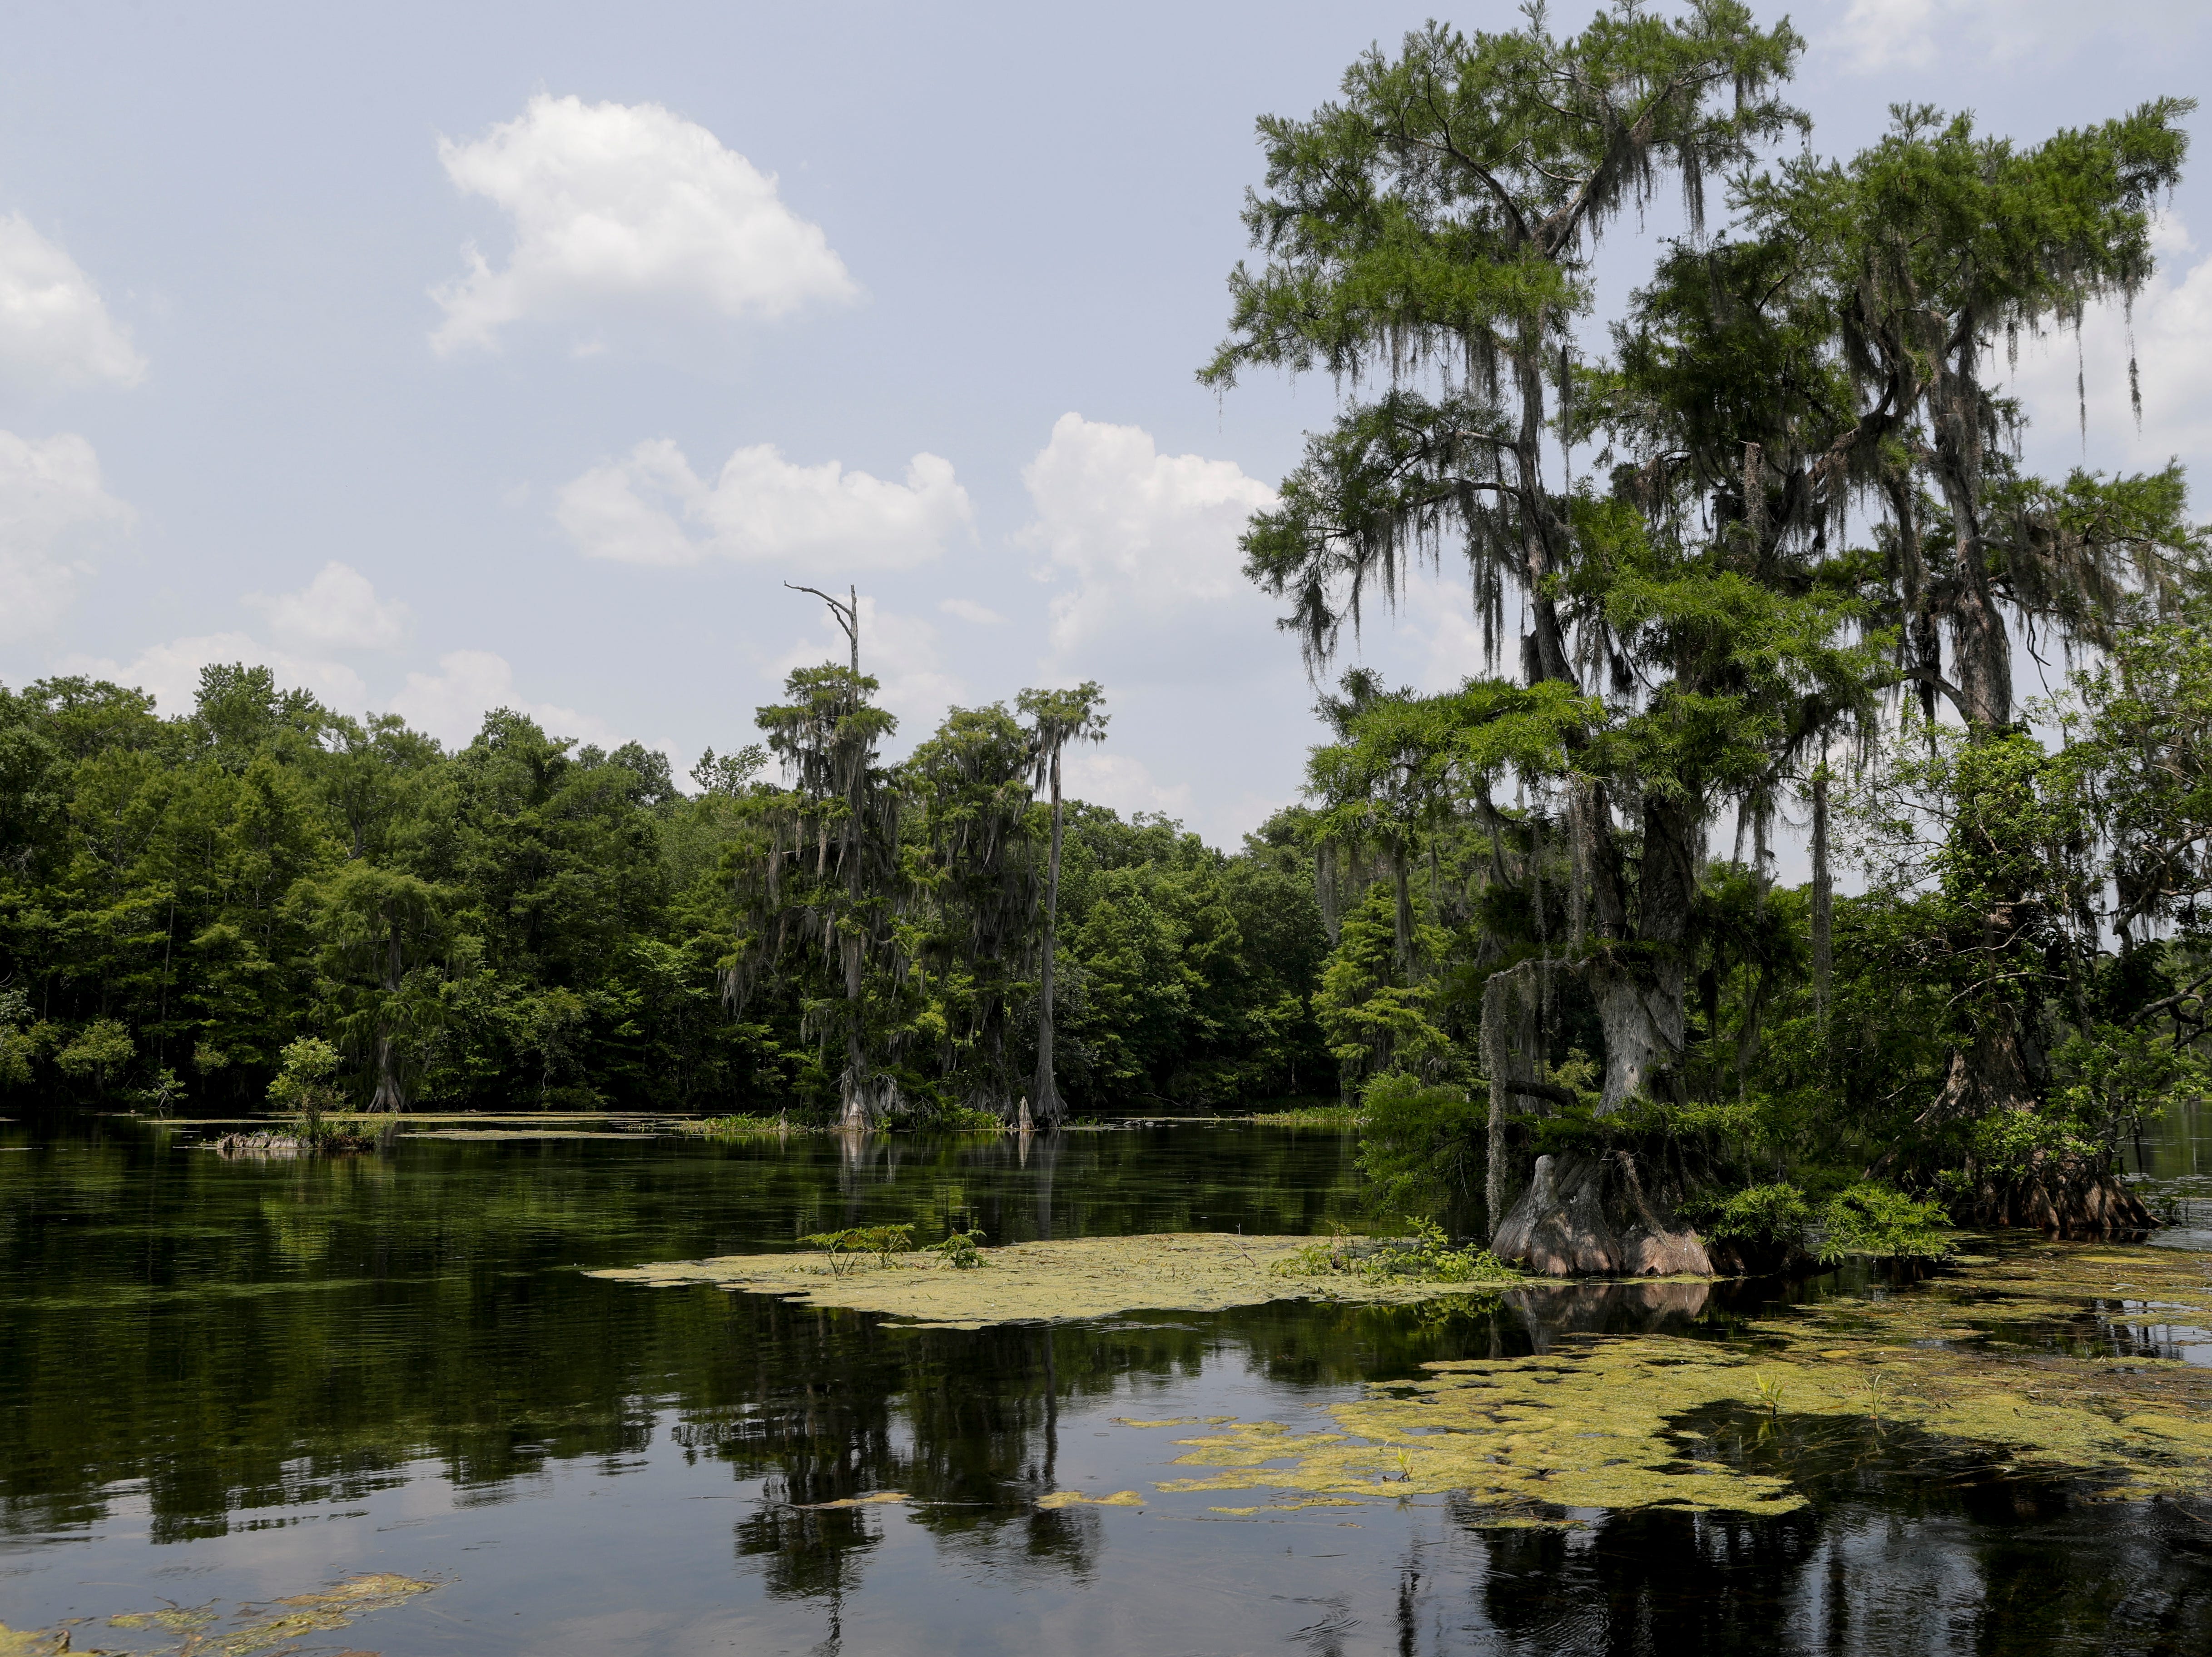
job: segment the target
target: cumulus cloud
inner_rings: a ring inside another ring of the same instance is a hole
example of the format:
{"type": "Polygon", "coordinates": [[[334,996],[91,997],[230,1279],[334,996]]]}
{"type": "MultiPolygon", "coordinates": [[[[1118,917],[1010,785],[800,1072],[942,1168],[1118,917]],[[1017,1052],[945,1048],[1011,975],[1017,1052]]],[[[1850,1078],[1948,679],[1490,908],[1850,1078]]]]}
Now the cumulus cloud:
{"type": "Polygon", "coordinates": [[[342,663],[315,659],[264,646],[246,633],[234,631],[179,639],[149,647],[130,662],[83,655],[67,657],[59,667],[64,673],[85,674],[146,691],[155,697],[159,711],[170,717],[190,712],[195,705],[201,669],[208,665],[234,663],[270,667],[281,688],[307,690],[327,706],[343,712],[365,706],[367,690],[359,674],[342,663]]]}
{"type": "Polygon", "coordinates": [[[611,748],[627,740],[605,721],[564,706],[527,700],[516,694],[514,670],[504,657],[489,651],[465,649],[441,655],[437,673],[410,673],[404,688],[390,700],[389,708],[413,726],[451,746],[464,746],[479,732],[486,712],[502,707],[526,715],[550,734],[611,748]]]}
{"type": "Polygon", "coordinates": [[[738,448],[711,483],[699,478],[672,440],[642,442],[626,456],[585,472],[561,489],[556,519],[586,555],[641,564],[682,567],[719,556],[742,562],[805,562],[834,556],[842,570],[879,570],[910,567],[936,557],[950,533],[971,521],[972,507],[949,461],[927,452],[912,457],[902,484],[889,482],[830,460],[810,466],[789,461],[771,444],[738,448]]]}
{"type": "Polygon", "coordinates": [[[1240,641],[1264,636],[1270,607],[1243,576],[1237,540],[1251,514],[1274,503],[1274,492],[1231,462],[1158,453],[1152,437],[1139,427],[1093,422],[1071,412],[1056,422],[1048,444],[1023,472],[1036,516],[1022,538],[1048,557],[1050,574],[1071,583],[1051,603],[1050,638],[1059,663],[1085,673],[1105,654],[1147,678],[1187,680],[1236,670],[1217,643],[1234,634],[1240,641]]]}
{"type": "Polygon", "coordinates": [[[472,247],[466,251],[469,270],[435,292],[446,319],[431,338],[438,351],[493,344],[500,329],[518,320],[574,317],[604,302],[674,305],[733,318],[776,318],[810,301],[849,300],[857,289],[820,228],[797,216],[779,198],[775,181],[708,131],[659,105],[596,104],[539,94],[519,117],[471,143],[441,140],[441,159],[457,189],[490,200],[513,217],[515,243],[505,266],[495,269],[472,247]]]}
{"type": "Polygon", "coordinates": [[[1850,67],[1862,72],[1900,68],[1923,70],[1963,55],[1978,60],[2020,58],[2063,43],[2111,33],[2164,34],[2204,24],[2202,0],[2107,0],[2092,10],[2074,0],[1848,0],[1835,26],[1820,36],[1822,44],[1839,50],[1850,67]]]}
{"type": "Polygon", "coordinates": [[[1069,751],[1063,762],[1063,783],[1066,793],[1092,804],[1107,807],[1129,817],[1138,812],[1161,813],[1182,820],[1191,814],[1194,794],[1188,783],[1162,784],[1144,763],[1128,754],[1087,747],[1069,751]]]}
{"type": "Polygon", "coordinates": [[[974,600],[963,598],[948,598],[939,601],[939,608],[941,612],[972,624],[981,625],[995,625],[1003,624],[1006,619],[1004,616],[974,600]]]}
{"type": "Polygon", "coordinates": [[[2081,462],[2081,389],[2086,392],[2092,464],[2154,468],[2177,454],[2200,474],[2212,457],[2212,257],[2190,263],[2192,243],[2179,220],[2168,216],[2157,228],[2155,241],[2162,267],[2134,303],[2132,326],[2118,303],[2095,307],[2085,316],[2079,339],[2069,330],[2024,343],[2010,388],[2021,398],[2032,418],[2030,462],[2058,468],[2081,462]],[[2140,432],[2130,402],[2127,367],[2131,342],[2139,368],[2143,410],[2140,432]]]}
{"type": "Polygon", "coordinates": [[[410,618],[405,605],[378,599],[373,583],[351,566],[332,560],[301,591],[270,597],[257,594],[247,595],[246,601],[265,616],[278,636],[306,648],[319,649],[392,649],[404,640],[410,618]]]}
{"type": "Polygon", "coordinates": [[[34,637],[57,622],[70,600],[82,555],[109,535],[128,528],[135,516],[130,508],[105,491],[95,452],[82,436],[68,432],[40,441],[0,430],[0,641],[34,637]]]}
{"type": "Polygon", "coordinates": [[[64,250],[43,236],[19,213],[0,218],[0,371],[34,383],[69,385],[102,381],[131,386],[143,378],[148,364],[133,345],[127,330],[115,321],[90,278],[64,250]]]}

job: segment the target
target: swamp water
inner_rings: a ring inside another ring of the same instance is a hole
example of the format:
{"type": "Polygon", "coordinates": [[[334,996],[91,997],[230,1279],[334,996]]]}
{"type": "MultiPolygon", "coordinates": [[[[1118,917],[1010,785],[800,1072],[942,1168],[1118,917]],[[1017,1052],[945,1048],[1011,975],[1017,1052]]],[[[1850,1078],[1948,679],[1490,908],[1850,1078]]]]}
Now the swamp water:
{"type": "MultiPolygon", "coordinates": [[[[586,1271],[786,1248],[799,1233],[912,1221],[924,1241],[968,1219],[997,1243],[1180,1232],[1309,1234],[1356,1217],[1349,1138],[1331,1132],[1194,1124],[1017,1141],[978,1136],[701,1142],[672,1137],[404,1138],[386,1154],[325,1161],[222,1160],[188,1131],[109,1119],[0,1124],[0,1624],[69,1634],[74,1652],[798,1653],[2203,1653],[2212,1650],[2212,1489],[2152,1501],[2091,1501],[2095,1485],[1893,1417],[1713,1401],[1670,1419],[1684,1464],[1790,1493],[1773,1514],[1481,1506],[1409,1477],[1404,1496],[1240,1486],[1220,1464],[1273,1465],[1264,1422],[1316,1444],[1352,1408],[1534,1352],[1591,1352],[1590,1334],[1637,1335],[1655,1365],[1708,1351],[1759,1358],[1784,1301],[1878,1311],[1926,1292],[1846,1276],[1804,1284],[1537,1291],[1396,1307],[1290,1300],[1223,1311],[1134,1312],[1057,1325],[926,1329],[701,1284],[646,1287],[586,1271]]],[[[2007,1328],[2008,1362],[2105,1362],[2118,1385],[2203,1374],[2193,1313],[2167,1316],[2149,1302],[2093,1295],[2007,1328]]],[[[2201,1172],[2194,1120],[2146,1160],[2184,1182],[2201,1172]]]]}

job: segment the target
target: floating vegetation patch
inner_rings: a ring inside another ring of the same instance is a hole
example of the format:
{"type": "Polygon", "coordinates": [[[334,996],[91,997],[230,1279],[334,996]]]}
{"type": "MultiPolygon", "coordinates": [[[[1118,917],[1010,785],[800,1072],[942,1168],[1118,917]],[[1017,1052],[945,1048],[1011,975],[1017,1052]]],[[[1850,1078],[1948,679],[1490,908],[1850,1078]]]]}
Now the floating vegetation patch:
{"type": "Polygon", "coordinates": [[[696,1135],[724,1137],[775,1137],[826,1130],[813,1124],[790,1122],[787,1117],[738,1113],[683,1121],[677,1124],[682,1132],[696,1135]]]}
{"type": "Polygon", "coordinates": [[[240,1606],[227,1615],[213,1603],[192,1606],[167,1605],[156,1610],[121,1614],[106,1618],[106,1629],[128,1635],[155,1635],[160,1642],[149,1645],[136,1639],[125,1647],[74,1644],[71,1628],[25,1631],[0,1627],[0,1657],[288,1657],[304,1649],[301,1642],[347,1627],[362,1616],[401,1605],[440,1586],[437,1582],[380,1572],[349,1578],[325,1589],[240,1606]]]}
{"type": "Polygon", "coordinates": [[[908,1493],[898,1491],[878,1491],[859,1496],[842,1498],[812,1504],[792,1504],[799,1511],[821,1511],[906,1503],[914,1500],[908,1493]]]}
{"type": "Polygon", "coordinates": [[[1785,1457],[1711,1458],[1685,1420],[1720,1412],[1770,1423],[1856,1418],[1872,1434],[1900,1429],[1990,1477],[2027,1475],[2080,1478],[2091,1496],[2134,1499],[2200,1493],[2212,1482],[2212,1372],[2171,1359],[2119,1354],[2136,1331],[2186,1307],[2212,1324],[2212,1258],[2163,1249],[2040,1242],[1966,1261],[1957,1272],[1867,1299],[1833,1300],[1749,1325],[1741,1345],[1668,1336],[1561,1336],[1537,1356],[1429,1363],[1425,1380],[1384,1386],[1328,1410],[1334,1431],[1300,1432],[1266,1421],[1188,1441],[1180,1464],[1212,1471],[1160,1484],[1162,1491],[1267,1490],[1374,1497],[1462,1491],[1497,1524],[1555,1522],[1559,1509],[1650,1508],[1771,1514],[1804,1505],[1785,1457]]]}
{"type": "Polygon", "coordinates": [[[1487,1251],[1469,1246],[1455,1250],[1434,1221],[1419,1221],[1411,1235],[1378,1239],[1341,1235],[1313,1242],[1276,1264],[1274,1270],[1280,1275],[1310,1277],[1350,1276],[1370,1282],[1410,1280],[1455,1283],[1503,1285],[1520,1282],[1522,1275],[1487,1251]]]}
{"type": "Polygon", "coordinates": [[[1368,1498],[1334,1496],[1310,1496],[1303,1498],[1249,1507],[1212,1507],[1208,1511],[1242,1517],[1291,1512],[1320,1508],[1363,1507],[1368,1505],[1368,1498]]]}
{"type": "Polygon", "coordinates": [[[1310,1106],[1256,1113],[1234,1119],[1261,1126],[1300,1128],[1320,1128],[1342,1131],[1356,1130],[1363,1120],[1358,1106],[1341,1103],[1310,1106]]]}
{"type": "Polygon", "coordinates": [[[1077,1491],[1058,1490],[1040,1498],[1036,1505],[1041,1509],[1057,1509],[1077,1506],[1088,1506],[1134,1508],[1145,1505],[1146,1497],[1135,1490],[1124,1490],[1103,1496],[1093,1496],[1077,1491]]]}
{"type": "Polygon", "coordinates": [[[595,1271],[589,1276],[647,1285],[710,1284],[787,1297],[807,1304],[887,1313],[932,1327],[978,1328],[997,1324],[1095,1319],[1134,1310],[1217,1310],[1286,1299],[1408,1303],[1446,1295],[1495,1290],[1497,1280],[1449,1282],[1362,1273],[1286,1276],[1276,1269],[1311,1246],[1309,1238],[1173,1234],[1023,1243],[979,1252],[988,1270],[958,1270],[956,1262],[928,1252],[855,1258],[848,1252],[725,1257],[595,1271]]]}

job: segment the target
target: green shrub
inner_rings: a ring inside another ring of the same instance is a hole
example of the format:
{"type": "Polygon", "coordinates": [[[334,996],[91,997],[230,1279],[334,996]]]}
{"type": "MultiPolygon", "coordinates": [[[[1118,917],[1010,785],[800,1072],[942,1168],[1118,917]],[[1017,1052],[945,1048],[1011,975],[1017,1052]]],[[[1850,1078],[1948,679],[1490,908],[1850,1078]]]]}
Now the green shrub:
{"type": "Polygon", "coordinates": [[[1298,1276],[1356,1276],[1370,1282],[1400,1279],[1449,1282],[1510,1282],[1522,1275],[1486,1251],[1468,1246],[1455,1249],[1441,1228],[1431,1221],[1415,1220],[1406,1237],[1365,1239],[1339,1235],[1304,1246],[1273,1267],[1278,1275],[1298,1276]]]}
{"type": "Polygon", "coordinates": [[[1953,1237],[1944,1209],[1936,1202],[1917,1200],[1893,1188],[1872,1182],[1862,1182],[1838,1193],[1822,1209],[1820,1260],[1832,1264],[1853,1255],[1889,1260],[1941,1260],[1951,1254],[1953,1237]]]}
{"type": "Polygon", "coordinates": [[[1404,1072],[1389,1071],[1371,1078],[1362,1091],[1358,1167],[1370,1184],[1369,1204],[1376,1212],[1440,1216],[1468,1201],[1479,1187],[1486,1151],[1487,1100],[1477,1104],[1466,1088],[1455,1085],[1426,1083],[1404,1072]]]}
{"type": "Polygon", "coordinates": [[[1778,1182],[1748,1187],[1722,1197],[1708,1195],[1683,1203],[1681,1212],[1709,1241],[1739,1242],[1760,1246],[1801,1245],[1814,1215],[1803,1192],[1792,1184],[1778,1182]]]}

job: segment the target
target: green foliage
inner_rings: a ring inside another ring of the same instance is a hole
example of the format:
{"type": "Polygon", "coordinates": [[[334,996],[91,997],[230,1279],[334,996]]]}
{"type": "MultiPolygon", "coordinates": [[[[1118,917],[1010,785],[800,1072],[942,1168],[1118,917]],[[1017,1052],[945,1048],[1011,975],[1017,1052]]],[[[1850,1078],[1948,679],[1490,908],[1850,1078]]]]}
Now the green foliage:
{"type": "Polygon", "coordinates": [[[1741,1242],[1765,1246],[1802,1246],[1814,1215],[1803,1192],[1788,1181],[1748,1186],[1726,1194],[1707,1193],[1682,1205],[1682,1212],[1708,1240],[1741,1242]]]}
{"type": "Polygon", "coordinates": [[[1942,1260],[1952,1253],[1953,1236],[1944,1209],[1936,1202],[1914,1199],[1888,1185],[1863,1181],[1838,1193],[1820,1210],[1820,1260],[1831,1264],[1855,1255],[1887,1260],[1942,1260]]]}
{"type": "MultiPolygon", "coordinates": [[[[766,741],[702,758],[693,797],[676,793],[665,758],[631,744],[610,752],[558,738],[510,710],[494,710],[473,740],[452,753],[390,716],[351,720],[277,687],[265,669],[213,667],[192,713],[164,720],[139,691],[70,678],[0,693],[0,1087],[135,1099],[185,1095],[211,1112],[260,1106],[288,1043],[310,1031],[340,1052],[343,1090],[369,1106],[622,1108],[818,1120],[835,1113],[854,1050],[891,1119],[974,1123],[1010,1116],[1031,1074],[1044,813],[1034,797],[1035,733],[1001,708],[958,710],[897,769],[866,759],[888,724],[845,669],[807,670],[763,716],[766,741]],[[791,787],[761,777],[772,747],[791,787]]],[[[1082,1105],[1152,1095],[1226,1107],[1314,1089],[1328,1069],[1307,1003],[1322,941],[1308,853],[1282,836],[1224,856],[1166,823],[1132,824],[1072,803],[1060,947],[1063,1080],[1082,1105]]]]}
{"type": "Polygon", "coordinates": [[[736,1137],[779,1136],[795,1130],[787,1118],[747,1113],[728,1113],[698,1119],[685,1125],[688,1131],[707,1136],[736,1137]]]}
{"type": "Polygon", "coordinates": [[[1436,1218],[1463,1209],[1478,1188],[1484,1161],[1488,1110],[1486,1098],[1479,1105],[1465,1086],[1425,1083],[1405,1071],[1390,1071],[1371,1078],[1361,1092],[1358,1166],[1366,1184],[1368,1205],[1375,1211],[1436,1218]]]}
{"type": "Polygon", "coordinates": [[[926,1251],[939,1255],[945,1264],[956,1270],[980,1269],[989,1265],[989,1261],[981,1251],[986,1237],[980,1229],[968,1229],[951,1233],[926,1251]]]}
{"type": "Polygon", "coordinates": [[[119,1075],[135,1055],[135,1046],[127,1026],[116,1019],[95,1019],[68,1039],[54,1052],[54,1064],[64,1075],[89,1082],[95,1093],[105,1093],[112,1080],[119,1075]]]}
{"type": "Polygon", "coordinates": [[[54,1044],[58,1033],[51,1024],[33,1020],[27,998],[21,990],[0,990],[0,1087],[21,1087],[33,1079],[34,1062],[46,1053],[54,1044]]]}
{"type": "Polygon", "coordinates": [[[912,1250],[914,1226],[909,1223],[850,1228],[806,1235],[799,1240],[805,1245],[827,1252],[832,1274],[842,1276],[864,1255],[875,1255],[878,1267],[887,1269],[895,1255],[912,1250]]]}
{"type": "Polygon", "coordinates": [[[1519,1281],[1520,1274],[1489,1252],[1469,1245],[1455,1249],[1440,1227],[1431,1221],[1410,1220],[1407,1235],[1375,1240],[1340,1235],[1305,1246],[1274,1265],[1277,1275],[1308,1277],[1351,1276],[1371,1282],[1407,1280],[1460,1283],[1504,1283],[1519,1281]]]}
{"type": "Polygon", "coordinates": [[[1358,1106],[1340,1103],[1332,1103],[1291,1106],[1281,1109],[1255,1112],[1249,1118],[1254,1124],[1272,1127],[1309,1128],[1348,1131],[1357,1130],[1364,1121],[1358,1106]]]}

